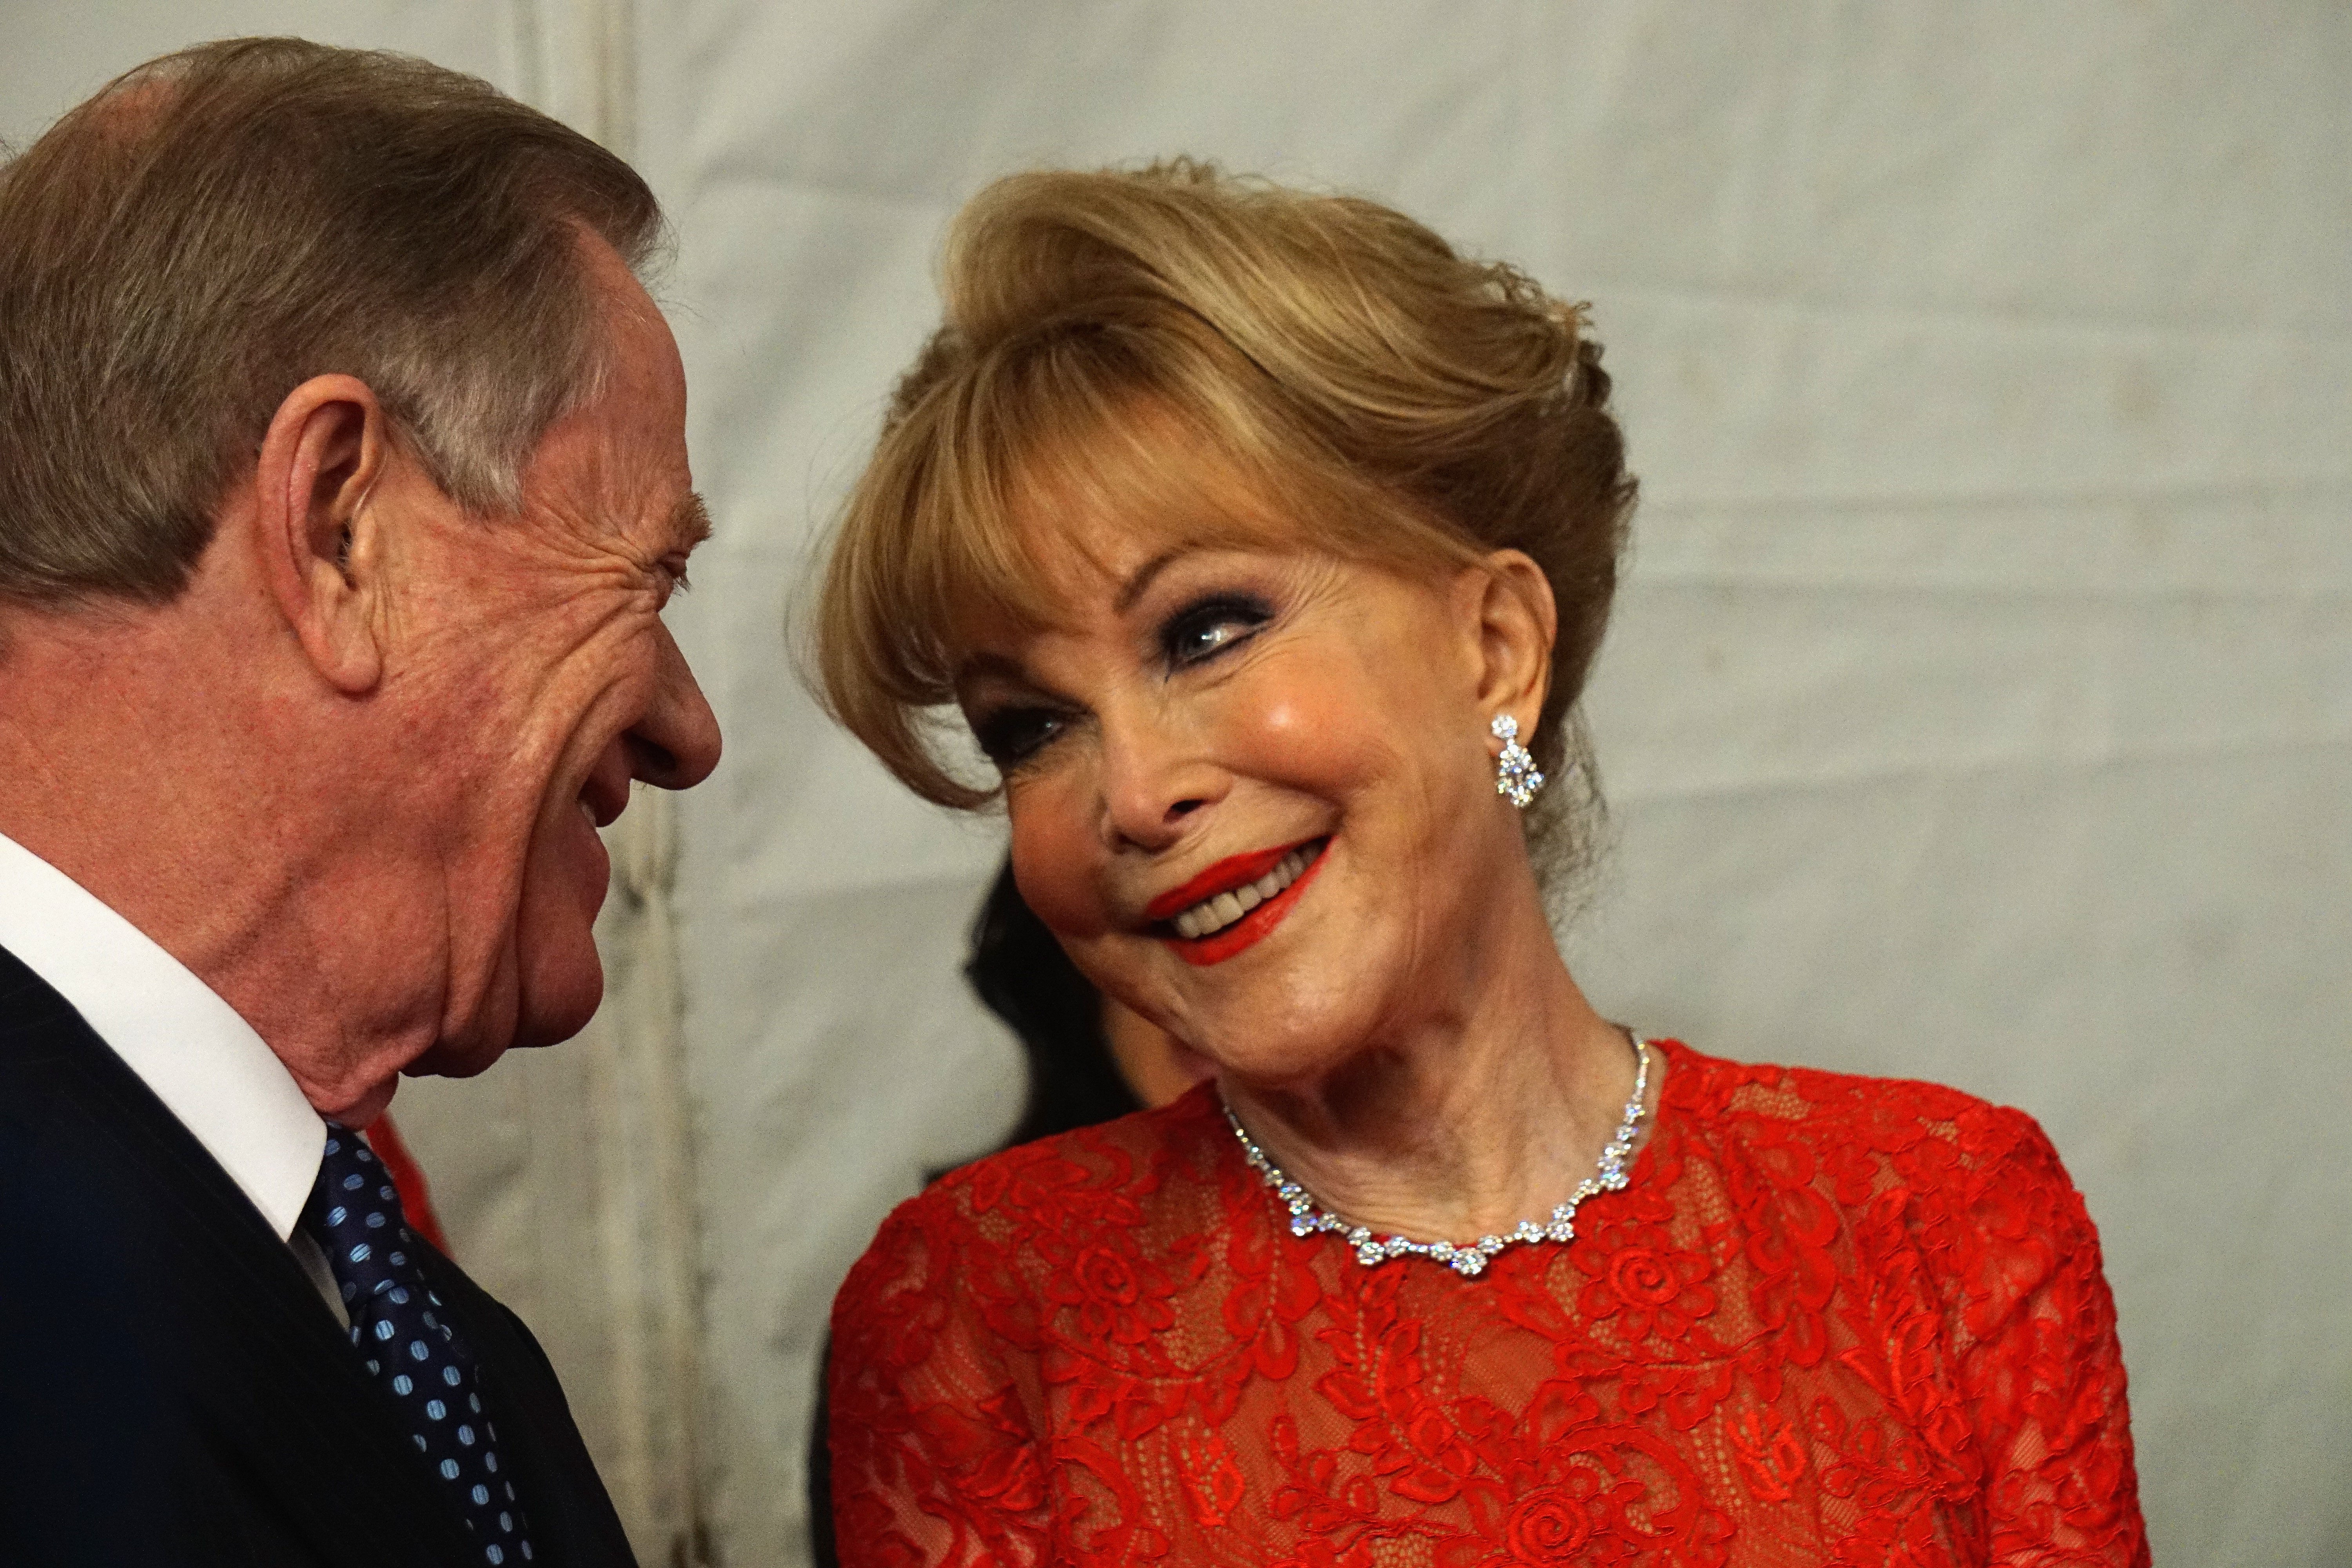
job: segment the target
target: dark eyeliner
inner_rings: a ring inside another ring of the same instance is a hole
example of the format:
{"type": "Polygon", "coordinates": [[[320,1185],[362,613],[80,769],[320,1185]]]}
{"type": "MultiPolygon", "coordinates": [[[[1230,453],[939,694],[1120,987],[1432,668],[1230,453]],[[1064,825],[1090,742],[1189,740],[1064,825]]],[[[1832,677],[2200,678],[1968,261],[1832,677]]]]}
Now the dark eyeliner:
{"type": "Polygon", "coordinates": [[[1261,597],[1251,594],[1219,593],[1191,602],[1162,621],[1158,638],[1161,655],[1171,670],[1207,662],[1240,645],[1274,618],[1274,607],[1261,597]],[[1235,635],[1220,641],[1207,641],[1212,635],[1225,628],[1235,628],[1235,635]]]}
{"type": "Polygon", "coordinates": [[[992,710],[973,725],[974,737],[981,749],[1001,771],[1007,771],[1027,760],[1060,734],[1068,716],[1055,709],[1034,704],[1015,704],[992,710]]]}

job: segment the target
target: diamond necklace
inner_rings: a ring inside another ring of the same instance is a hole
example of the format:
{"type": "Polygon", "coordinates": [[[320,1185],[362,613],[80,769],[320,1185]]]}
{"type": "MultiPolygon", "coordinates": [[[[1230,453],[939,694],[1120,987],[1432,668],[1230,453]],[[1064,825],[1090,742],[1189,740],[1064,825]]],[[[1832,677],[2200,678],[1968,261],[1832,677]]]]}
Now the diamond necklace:
{"type": "Polygon", "coordinates": [[[1482,1236],[1475,1243],[1417,1242],[1397,1235],[1379,1236],[1326,1208],[1301,1185],[1289,1178],[1252,1138],[1219,1089],[1221,1105],[1247,1162],[1288,1211],[1294,1237],[1327,1232],[1344,1234],[1360,1263],[1368,1268],[1406,1254],[1427,1257],[1471,1278],[1483,1272],[1489,1259],[1511,1245],[1549,1241],[1565,1244],[1575,1237],[1573,1219],[1581,1202],[1602,1192],[1621,1190],[1629,1184],[1624,1167],[1644,1116],[1650,1053],[1646,1040],[1628,1034],[1637,1060],[1636,1082],[1612,1141],[1603,1149],[1595,1173],[1582,1181],[1543,1225],[1526,1219],[1507,1234],[1482,1236]]]}

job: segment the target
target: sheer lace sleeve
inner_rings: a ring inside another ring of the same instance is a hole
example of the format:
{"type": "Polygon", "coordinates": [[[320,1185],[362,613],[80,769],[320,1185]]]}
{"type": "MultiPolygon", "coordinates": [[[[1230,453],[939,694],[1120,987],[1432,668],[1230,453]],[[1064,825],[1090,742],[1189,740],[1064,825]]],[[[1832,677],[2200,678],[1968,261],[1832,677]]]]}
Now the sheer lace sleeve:
{"type": "Polygon", "coordinates": [[[1047,1494],[1041,1450],[1024,1397],[995,1348],[1000,1341],[971,1296],[957,1288],[971,1270],[986,1268],[955,1209],[934,1193],[900,1206],[845,1283],[834,1308],[830,1395],[837,1546],[845,1568],[1029,1564],[1043,1561],[1047,1494]]]}
{"type": "Polygon", "coordinates": [[[2138,1506],[2123,1363],[2096,1235],[2083,1201],[2042,1129],[2021,1111],[1994,1112],[1983,1142],[2007,1146],[1980,1168],[1966,1214],[1955,1216],[1946,1296],[1957,1346],[1958,1382],[1988,1471],[1983,1493],[1987,1561],[2002,1564],[2147,1564],[2149,1558],[2138,1506]]]}

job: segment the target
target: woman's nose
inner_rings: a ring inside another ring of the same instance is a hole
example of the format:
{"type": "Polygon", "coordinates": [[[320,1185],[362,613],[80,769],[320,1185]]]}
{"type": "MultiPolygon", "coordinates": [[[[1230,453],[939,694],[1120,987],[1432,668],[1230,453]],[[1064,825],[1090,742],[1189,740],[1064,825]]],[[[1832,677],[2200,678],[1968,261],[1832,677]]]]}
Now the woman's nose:
{"type": "Polygon", "coordinates": [[[658,787],[676,790],[692,787],[709,776],[719,761],[722,743],[717,720],[683,655],[666,627],[656,626],[659,646],[656,691],[645,715],[627,735],[633,776],[658,787]]]}
{"type": "Polygon", "coordinates": [[[1100,805],[1105,840],[1114,849],[1130,847],[1149,851],[1165,850],[1183,836],[1195,814],[1222,799],[1231,785],[1228,775],[1181,741],[1146,722],[1105,723],[1100,805]]]}

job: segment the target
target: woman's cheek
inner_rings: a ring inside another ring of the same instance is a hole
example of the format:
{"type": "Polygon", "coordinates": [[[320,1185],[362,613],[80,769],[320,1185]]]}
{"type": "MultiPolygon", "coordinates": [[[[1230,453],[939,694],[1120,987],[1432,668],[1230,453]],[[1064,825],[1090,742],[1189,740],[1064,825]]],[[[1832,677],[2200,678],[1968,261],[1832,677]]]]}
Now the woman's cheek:
{"type": "Polygon", "coordinates": [[[1011,850],[1015,883],[1024,900],[1048,928],[1066,939],[1098,935],[1108,927],[1108,916],[1100,896],[1097,876],[1099,843],[1092,826],[1069,792],[1050,780],[1015,786],[1007,802],[1012,832],[1011,850]]]}
{"type": "Polygon", "coordinates": [[[1240,768],[1265,782],[1341,808],[1362,802],[1364,791],[1396,783],[1401,742],[1410,742],[1414,725],[1370,691],[1349,690],[1328,681],[1317,689],[1268,704],[1244,742],[1251,760],[1240,768]]]}
{"type": "Polygon", "coordinates": [[[1376,720],[1379,708],[1344,663],[1295,658],[1282,661],[1283,668],[1267,668],[1226,711],[1222,759],[1234,773],[1267,784],[1323,795],[1332,786],[1354,782],[1363,767],[1363,728],[1376,720]]]}

